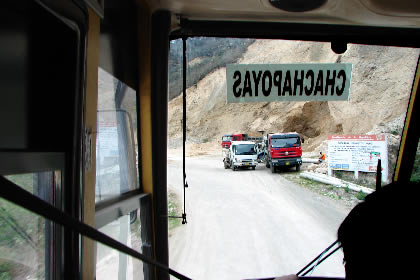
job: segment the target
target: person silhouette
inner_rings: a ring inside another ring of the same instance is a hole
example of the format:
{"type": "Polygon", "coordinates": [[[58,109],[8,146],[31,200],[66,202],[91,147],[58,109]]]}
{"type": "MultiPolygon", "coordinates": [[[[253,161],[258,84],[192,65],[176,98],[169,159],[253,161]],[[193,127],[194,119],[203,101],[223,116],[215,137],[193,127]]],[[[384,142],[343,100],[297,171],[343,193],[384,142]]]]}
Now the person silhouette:
{"type": "Polygon", "coordinates": [[[355,206],[341,224],[337,232],[338,238],[343,250],[346,280],[361,279],[404,279],[412,277],[411,273],[418,258],[419,228],[419,184],[413,183],[392,183],[367,196],[364,201],[355,206]]]}

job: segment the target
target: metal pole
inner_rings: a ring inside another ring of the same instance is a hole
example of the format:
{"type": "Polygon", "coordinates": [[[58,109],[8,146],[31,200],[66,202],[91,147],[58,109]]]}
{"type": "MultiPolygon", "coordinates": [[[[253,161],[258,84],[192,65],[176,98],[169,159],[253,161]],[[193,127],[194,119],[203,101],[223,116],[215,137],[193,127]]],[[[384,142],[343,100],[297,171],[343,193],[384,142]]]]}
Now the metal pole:
{"type": "Polygon", "coordinates": [[[381,159],[378,159],[377,169],[376,176],[376,190],[380,189],[381,185],[382,178],[382,174],[381,159]]]}
{"type": "Polygon", "coordinates": [[[182,217],[182,224],[186,224],[187,222],[186,218],[185,195],[185,189],[187,186],[186,178],[185,161],[185,157],[186,153],[185,149],[186,143],[186,73],[187,69],[186,64],[186,38],[184,37],[182,38],[183,46],[183,179],[184,189],[183,187],[184,194],[183,192],[184,198],[184,207],[182,217]]]}

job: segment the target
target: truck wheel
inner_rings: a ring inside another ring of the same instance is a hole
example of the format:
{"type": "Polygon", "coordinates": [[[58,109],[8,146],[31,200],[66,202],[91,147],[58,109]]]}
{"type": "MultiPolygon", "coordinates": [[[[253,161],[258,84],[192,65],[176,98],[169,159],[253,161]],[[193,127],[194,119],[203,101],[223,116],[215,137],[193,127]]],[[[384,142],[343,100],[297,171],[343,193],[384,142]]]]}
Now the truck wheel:
{"type": "Polygon", "coordinates": [[[270,167],[271,167],[271,173],[275,173],[276,172],[276,168],[272,163],[270,167]]]}
{"type": "Polygon", "coordinates": [[[252,170],[255,170],[256,167],[254,166],[253,165],[252,170]]]}
{"type": "Polygon", "coordinates": [[[297,164],[296,167],[296,171],[300,171],[300,166],[301,168],[300,164],[297,164]]]}
{"type": "Polygon", "coordinates": [[[236,168],[232,163],[231,167],[233,171],[236,171],[236,168]]]}

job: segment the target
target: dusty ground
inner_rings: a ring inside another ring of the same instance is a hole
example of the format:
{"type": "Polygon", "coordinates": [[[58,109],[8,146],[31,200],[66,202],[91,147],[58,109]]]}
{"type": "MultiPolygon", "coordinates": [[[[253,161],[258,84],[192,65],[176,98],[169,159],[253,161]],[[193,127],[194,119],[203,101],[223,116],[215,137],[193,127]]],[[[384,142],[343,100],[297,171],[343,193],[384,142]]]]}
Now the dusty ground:
{"type": "MultiPolygon", "coordinates": [[[[186,208],[188,224],[179,226],[171,231],[169,239],[170,251],[170,267],[193,279],[245,279],[271,277],[295,273],[311,260],[336,239],[336,232],[339,225],[348,212],[349,208],[329,197],[308,191],[279,174],[274,174],[261,163],[255,170],[244,170],[234,171],[223,168],[223,164],[218,154],[187,157],[187,179],[189,187],[186,191],[186,208]]],[[[179,151],[171,151],[168,155],[168,188],[182,198],[182,157],[179,151]]],[[[336,276],[343,277],[342,252],[339,251],[317,269],[313,275],[336,276]]]]}

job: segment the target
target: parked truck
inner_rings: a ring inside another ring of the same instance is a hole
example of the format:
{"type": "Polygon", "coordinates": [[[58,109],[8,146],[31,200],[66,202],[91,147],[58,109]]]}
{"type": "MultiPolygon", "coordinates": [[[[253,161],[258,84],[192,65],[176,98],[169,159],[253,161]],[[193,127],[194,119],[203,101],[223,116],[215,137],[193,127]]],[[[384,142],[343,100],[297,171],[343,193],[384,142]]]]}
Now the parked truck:
{"type": "Polygon", "coordinates": [[[265,141],[264,154],[266,166],[267,168],[271,168],[271,172],[275,173],[278,167],[282,166],[289,167],[296,167],[296,171],[300,171],[300,168],[302,164],[302,149],[301,144],[304,143],[304,138],[297,133],[293,132],[294,133],[273,133],[267,134],[265,141]]]}
{"type": "Polygon", "coordinates": [[[254,142],[248,141],[232,141],[229,150],[225,154],[225,156],[223,160],[225,169],[230,168],[234,171],[240,168],[251,168],[255,170],[257,163],[257,155],[256,146],[254,142]]]}
{"type": "Polygon", "coordinates": [[[227,134],[222,136],[222,148],[227,148],[227,150],[230,146],[232,141],[232,134],[227,134]]]}
{"type": "Polygon", "coordinates": [[[230,148],[232,141],[247,141],[248,139],[248,135],[246,134],[227,134],[222,137],[222,148],[230,148]]]}

